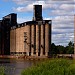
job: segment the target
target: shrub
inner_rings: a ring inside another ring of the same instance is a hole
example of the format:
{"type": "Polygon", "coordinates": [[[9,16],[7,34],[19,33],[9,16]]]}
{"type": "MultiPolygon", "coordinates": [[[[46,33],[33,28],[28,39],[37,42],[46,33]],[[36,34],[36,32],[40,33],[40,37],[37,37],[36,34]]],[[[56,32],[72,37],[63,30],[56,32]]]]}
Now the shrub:
{"type": "Polygon", "coordinates": [[[51,59],[53,60],[48,60],[38,64],[35,66],[33,66],[25,70],[23,70],[21,75],[75,75],[75,63],[74,65],[73,60],[67,59],[51,59]]]}
{"type": "Polygon", "coordinates": [[[4,75],[4,67],[1,66],[0,69],[0,75],[4,75]]]}

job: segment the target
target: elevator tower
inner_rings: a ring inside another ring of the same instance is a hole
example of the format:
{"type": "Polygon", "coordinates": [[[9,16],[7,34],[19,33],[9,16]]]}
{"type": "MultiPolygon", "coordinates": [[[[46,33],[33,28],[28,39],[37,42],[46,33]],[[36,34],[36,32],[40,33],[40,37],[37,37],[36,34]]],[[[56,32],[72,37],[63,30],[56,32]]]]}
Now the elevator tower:
{"type": "Polygon", "coordinates": [[[42,17],[42,5],[34,5],[33,12],[33,21],[42,21],[43,20],[42,17]]]}

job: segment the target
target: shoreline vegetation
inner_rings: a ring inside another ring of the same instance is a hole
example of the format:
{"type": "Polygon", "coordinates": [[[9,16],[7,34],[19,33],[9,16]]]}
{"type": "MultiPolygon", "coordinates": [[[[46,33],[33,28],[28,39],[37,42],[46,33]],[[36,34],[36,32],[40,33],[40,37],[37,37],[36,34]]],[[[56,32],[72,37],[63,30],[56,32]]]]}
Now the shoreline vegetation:
{"type": "MultiPolygon", "coordinates": [[[[67,58],[50,58],[52,59],[48,59],[40,60],[39,62],[28,68],[23,70],[20,75],[75,75],[75,60],[67,58]]],[[[4,67],[0,66],[0,75],[6,75],[4,74],[5,72],[5,71],[4,67]]]]}
{"type": "Polygon", "coordinates": [[[4,67],[0,66],[0,75],[5,75],[4,71],[4,67]]]}
{"type": "Polygon", "coordinates": [[[44,60],[42,63],[42,61],[35,65],[22,71],[21,75],[75,75],[75,60],[69,59],[65,59],[67,58],[63,59],[59,58],[61,59],[50,59],[44,60]]]}
{"type": "Polygon", "coordinates": [[[0,59],[21,59],[34,60],[38,60],[39,58],[39,60],[43,59],[47,59],[48,57],[48,59],[53,58],[73,58],[71,59],[75,58],[75,54],[53,54],[49,56],[32,56],[20,55],[0,55],[0,59]]]}

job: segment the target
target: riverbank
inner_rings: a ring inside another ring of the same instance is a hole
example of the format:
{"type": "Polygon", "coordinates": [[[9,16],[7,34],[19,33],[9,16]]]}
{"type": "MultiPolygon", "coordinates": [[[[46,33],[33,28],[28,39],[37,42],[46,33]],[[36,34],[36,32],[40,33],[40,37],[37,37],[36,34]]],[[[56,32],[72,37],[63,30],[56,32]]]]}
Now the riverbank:
{"type": "Polygon", "coordinates": [[[0,55],[0,58],[6,59],[4,58],[8,59],[6,58],[15,59],[25,59],[32,60],[45,59],[49,57],[45,56],[31,56],[19,55],[0,55]]]}
{"type": "Polygon", "coordinates": [[[75,61],[74,60],[66,59],[50,59],[52,60],[47,60],[37,64],[37,65],[31,67],[22,71],[21,75],[75,75],[75,61]]]}
{"type": "Polygon", "coordinates": [[[51,58],[70,58],[75,59],[75,54],[59,54],[55,55],[50,57],[51,56],[32,56],[20,55],[0,55],[0,58],[4,58],[2,59],[6,58],[7,60],[7,58],[14,59],[21,59],[34,60],[46,59],[51,58]]]}

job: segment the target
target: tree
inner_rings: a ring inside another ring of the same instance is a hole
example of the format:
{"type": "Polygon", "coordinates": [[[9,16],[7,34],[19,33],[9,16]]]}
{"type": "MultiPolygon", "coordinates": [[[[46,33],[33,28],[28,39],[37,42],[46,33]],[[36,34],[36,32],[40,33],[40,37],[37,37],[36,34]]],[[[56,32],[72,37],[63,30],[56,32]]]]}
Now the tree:
{"type": "Polygon", "coordinates": [[[51,52],[52,56],[54,54],[73,54],[74,52],[74,43],[70,41],[66,47],[65,47],[61,45],[56,46],[53,42],[51,45],[51,52]]]}
{"type": "Polygon", "coordinates": [[[55,44],[53,42],[51,45],[51,54],[57,54],[57,48],[55,44]]]}
{"type": "Polygon", "coordinates": [[[58,45],[57,48],[58,54],[64,54],[65,53],[65,49],[64,46],[60,45],[58,45]]]}
{"type": "Polygon", "coordinates": [[[73,42],[70,41],[68,44],[69,47],[73,47],[74,46],[73,42]]]}
{"type": "Polygon", "coordinates": [[[74,52],[74,46],[73,42],[70,41],[68,44],[69,45],[65,47],[66,53],[69,54],[73,54],[74,52]]]}

